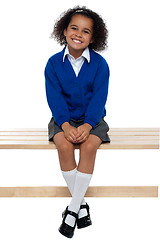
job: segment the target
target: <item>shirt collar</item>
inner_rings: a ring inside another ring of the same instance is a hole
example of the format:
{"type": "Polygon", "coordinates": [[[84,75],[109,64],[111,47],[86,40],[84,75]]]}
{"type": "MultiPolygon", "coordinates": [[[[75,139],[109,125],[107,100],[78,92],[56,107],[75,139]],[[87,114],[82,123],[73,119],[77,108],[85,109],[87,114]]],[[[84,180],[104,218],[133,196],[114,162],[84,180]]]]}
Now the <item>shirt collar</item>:
{"type": "MultiPolygon", "coordinates": [[[[89,64],[90,62],[90,54],[88,46],[83,52],[81,56],[79,57],[84,57],[88,62],[89,64]]],[[[69,55],[71,56],[69,52],[68,45],[67,45],[64,52],[63,61],[64,62],[66,56],[69,55]]]]}

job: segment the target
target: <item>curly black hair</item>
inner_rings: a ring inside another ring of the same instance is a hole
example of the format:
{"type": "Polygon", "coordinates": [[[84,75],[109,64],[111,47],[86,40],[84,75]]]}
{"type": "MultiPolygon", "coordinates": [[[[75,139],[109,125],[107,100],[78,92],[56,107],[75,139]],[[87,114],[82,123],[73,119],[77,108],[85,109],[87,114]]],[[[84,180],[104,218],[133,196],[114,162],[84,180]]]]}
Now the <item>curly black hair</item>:
{"type": "Polygon", "coordinates": [[[59,19],[55,23],[53,31],[51,35],[51,38],[55,38],[60,45],[67,45],[66,38],[64,35],[64,30],[67,29],[68,26],[72,18],[75,14],[80,14],[89,18],[93,20],[93,43],[90,43],[88,47],[96,51],[101,51],[105,50],[107,46],[108,32],[106,25],[102,18],[95,12],[89,9],[84,6],[83,7],[77,6],[75,8],[69,9],[65,12],[63,12],[59,19]]]}

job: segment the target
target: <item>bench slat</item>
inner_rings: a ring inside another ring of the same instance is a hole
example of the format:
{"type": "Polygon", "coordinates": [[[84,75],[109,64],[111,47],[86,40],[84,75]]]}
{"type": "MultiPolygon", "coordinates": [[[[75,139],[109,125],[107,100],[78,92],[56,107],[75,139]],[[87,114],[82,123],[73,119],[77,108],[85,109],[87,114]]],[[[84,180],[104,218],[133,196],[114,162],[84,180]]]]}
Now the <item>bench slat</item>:
{"type": "MultiPolygon", "coordinates": [[[[18,141],[48,141],[48,136],[0,136],[0,141],[8,141],[12,140],[16,141],[20,140],[18,141]]],[[[111,140],[114,141],[118,140],[119,141],[131,141],[135,140],[137,141],[141,140],[146,141],[154,140],[158,140],[160,138],[157,136],[110,136],[111,140]]]]}
{"type": "MultiPolygon", "coordinates": [[[[46,141],[5,141],[0,141],[0,149],[56,149],[56,147],[54,143],[46,141]]],[[[127,141],[121,142],[115,141],[111,143],[106,143],[100,145],[99,149],[158,149],[159,147],[158,141],[155,141],[153,140],[148,142],[144,141],[127,141]]],[[[75,148],[79,148],[78,145],[75,145],[75,148]]]]}
{"type": "MultiPolygon", "coordinates": [[[[147,129],[141,128],[143,129],[139,128],[131,128],[133,129],[126,128],[122,130],[123,129],[117,129],[111,128],[113,129],[110,129],[108,133],[109,133],[110,136],[116,135],[117,136],[124,136],[122,135],[130,136],[134,136],[138,135],[139,136],[148,135],[159,136],[159,129],[157,128],[145,128],[147,129]]],[[[9,131],[1,130],[0,132],[0,136],[48,136],[47,128],[44,132],[44,130],[39,131],[35,129],[36,130],[26,129],[14,129],[9,131]]]]}
{"type": "MultiPolygon", "coordinates": [[[[92,187],[89,187],[86,193],[85,197],[158,197],[158,186],[94,186],[96,187],[90,186],[92,187]]],[[[53,187],[49,186],[51,187],[0,187],[0,197],[69,197],[71,196],[67,187],[60,186],[56,187],[57,186],[53,187]]]]}
{"type": "MultiPolygon", "coordinates": [[[[111,139],[111,143],[101,144],[100,149],[159,149],[159,128],[122,128],[124,129],[118,128],[110,128],[109,135],[111,139]]],[[[0,130],[0,149],[56,149],[54,143],[48,141],[48,134],[47,129],[10,129],[10,131],[6,130],[0,130]]],[[[77,145],[75,148],[79,148],[77,145]]]]}
{"type": "MultiPolygon", "coordinates": [[[[0,132],[22,132],[20,131],[25,132],[47,132],[47,128],[13,128],[15,129],[11,128],[6,128],[8,129],[2,128],[4,129],[0,128],[0,132]]],[[[154,131],[159,131],[159,128],[110,128],[110,131],[120,132],[129,131],[139,131],[137,132],[146,131],[144,132],[149,131],[147,132],[154,131]]]]}

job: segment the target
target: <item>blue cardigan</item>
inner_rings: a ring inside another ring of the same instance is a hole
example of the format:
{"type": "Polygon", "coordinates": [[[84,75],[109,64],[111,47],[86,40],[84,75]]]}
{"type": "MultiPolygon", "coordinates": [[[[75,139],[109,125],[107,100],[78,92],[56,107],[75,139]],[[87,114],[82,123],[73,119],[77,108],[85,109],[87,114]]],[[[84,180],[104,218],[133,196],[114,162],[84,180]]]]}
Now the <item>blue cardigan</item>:
{"type": "Polygon", "coordinates": [[[48,61],[45,70],[45,77],[46,91],[47,101],[55,121],[60,127],[64,122],[68,122],[72,119],[77,120],[84,119],[84,123],[88,123],[94,128],[96,124],[100,121],[100,119],[106,115],[106,111],[105,106],[107,98],[108,92],[109,73],[109,69],[108,65],[106,61],[101,55],[97,53],[90,49],[90,63],[85,60],[77,78],[70,62],[67,57],[65,59],[63,63],[64,48],[62,51],[52,56],[48,61]]]}

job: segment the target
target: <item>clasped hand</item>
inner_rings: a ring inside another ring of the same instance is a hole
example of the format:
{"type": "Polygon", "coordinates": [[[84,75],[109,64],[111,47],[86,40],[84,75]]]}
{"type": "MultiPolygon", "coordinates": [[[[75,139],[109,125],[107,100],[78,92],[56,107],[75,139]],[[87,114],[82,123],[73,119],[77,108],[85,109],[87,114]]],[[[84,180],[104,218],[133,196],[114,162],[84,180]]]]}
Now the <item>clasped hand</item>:
{"type": "Polygon", "coordinates": [[[76,128],[72,126],[68,123],[64,125],[62,125],[62,130],[63,128],[65,138],[69,141],[73,143],[81,143],[87,140],[88,137],[91,129],[92,129],[92,126],[90,124],[86,123],[82,125],[77,128],[76,128]]]}

